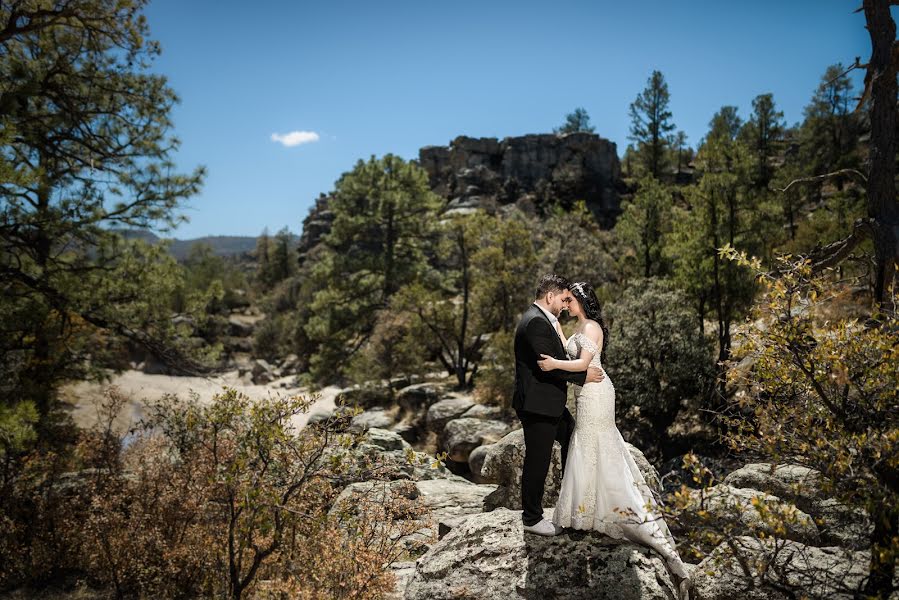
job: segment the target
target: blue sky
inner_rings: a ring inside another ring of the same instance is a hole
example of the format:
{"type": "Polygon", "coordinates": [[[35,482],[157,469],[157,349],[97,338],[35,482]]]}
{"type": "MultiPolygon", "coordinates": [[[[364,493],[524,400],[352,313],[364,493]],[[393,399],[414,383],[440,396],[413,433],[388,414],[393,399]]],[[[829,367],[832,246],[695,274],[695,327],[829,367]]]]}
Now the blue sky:
{"type": "Polygon", "coordinates": [[[273,232],[285,226],[296,233],[314,200],[359,159],[390,152],[412,160],[425,145],[447,145],[455,136],[498,137],[550,132],[577,106],[586,108],[599,134],[617,143],[620,156],[628,142],[628,108],[654,69],[662,71],[668,81],[674,122],[694,146],[705,133],[709,119],[724,104],[736,105],[745,119],[757,94],[771,92],[789,123],[798,122],[827,65],[869,59],[870,43],[857,0],[704,1],[578,2],[513,2],[309,1],[153,0],[146,12],[152,35],[164,48],[153,69],[165,75],[182,100],[173,113],[176,134],[183,142],[175,160],[183,171],[204,164],[209,173],[202,193],[190,199],[183,212],[191,220],[173,233],[178,239],[212,235],[257,235],[266,227],[273,232]],[[274,135],[285,141],[315,139],[292,146],[273,140],[274,135]]]}

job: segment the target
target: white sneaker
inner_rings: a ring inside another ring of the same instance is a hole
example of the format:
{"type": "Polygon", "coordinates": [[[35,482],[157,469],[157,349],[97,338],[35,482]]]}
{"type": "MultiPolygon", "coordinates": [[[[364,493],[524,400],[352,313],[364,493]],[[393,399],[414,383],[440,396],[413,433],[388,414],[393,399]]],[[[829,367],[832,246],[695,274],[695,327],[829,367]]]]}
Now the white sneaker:
{"type": "Polygon", "coordinates": [[[523,528],[525,532],[528,532],[547,537],[558,535],[562,532],[562,528],[545,519],[543,519],[534,525],[530,526],[525,525],[523,528]]]}

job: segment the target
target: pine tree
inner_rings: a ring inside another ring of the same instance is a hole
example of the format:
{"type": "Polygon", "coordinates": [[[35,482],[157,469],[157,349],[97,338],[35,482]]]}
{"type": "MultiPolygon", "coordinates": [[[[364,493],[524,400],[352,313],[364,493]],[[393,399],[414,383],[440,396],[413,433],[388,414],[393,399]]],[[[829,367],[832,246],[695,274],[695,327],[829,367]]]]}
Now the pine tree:
{"type": "Polygon", "coordinates": [[[576,108],[573,112],[566,115],[566,121],[561,127],[554,129],[554,133],[559,134],[564,134],[580,132],[586,132],[591,133],[595,132],[595,128],[590,123],[590,118],[586,110],[582,108],[576,108]]]}
{"type": "Polygon", "coordinates": [[[146,346],[181,368],[197,365],[177,345],[167,309],[178,282],[178,267],[162,248],[122,239],[116,230],[172,227],[181,220],[175,213],[182,200],[197,192],[203,177],[202,168],[189,175],[177,174],[171,159],[179,144],[171,135],[170,111],[177,98],[162,76],[150,71],[159,49],[149,38],[141,0],[75,0],[54,2],[0,4],[0,177],[0,272],[2,276],[2,378],[10,384],[4,401],[33,400],[44,418],[53,407],[55,386],[64,378],[85,375],[105,348],[96,339],[112,334],[146,346]]]}
{"type": "Polygon", "coordinates": [[[637,150],[646,169],[652,176],[658,179],[667,167],[666,149],[668,145],[668,134],[676,128],[670,120],[673,114],[668,110],[669,98],[668,86],[661,71],[653,71],[643,92],[639,94],[629,109],[631,121],[629,138],[637,144],[637,150]]]}

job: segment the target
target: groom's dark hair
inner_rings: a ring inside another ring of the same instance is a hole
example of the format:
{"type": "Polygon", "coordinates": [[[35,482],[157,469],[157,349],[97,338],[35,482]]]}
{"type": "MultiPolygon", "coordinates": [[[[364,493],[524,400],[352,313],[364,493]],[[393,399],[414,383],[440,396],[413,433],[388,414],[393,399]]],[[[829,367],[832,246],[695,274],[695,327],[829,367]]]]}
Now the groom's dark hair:
{"type": "Polygon", "coordinates": [[[547,274],[542,276],[538,284],[535,295],[535,300],[543,298],[548,292],[555,292],[557,293],[570,288],[571,282],[566,278],[556,274],[547,274]]]}

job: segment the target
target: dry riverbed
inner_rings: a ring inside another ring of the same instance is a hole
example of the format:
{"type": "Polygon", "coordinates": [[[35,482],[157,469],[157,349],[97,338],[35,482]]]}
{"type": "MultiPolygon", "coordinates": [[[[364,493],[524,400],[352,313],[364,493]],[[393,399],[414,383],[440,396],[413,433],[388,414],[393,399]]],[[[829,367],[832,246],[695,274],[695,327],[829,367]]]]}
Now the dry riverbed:
{"type": "MultiPolygon", "coordinates": [[[[130,400],[118,416],[115,425],[117,431],[124,432],[133,427],[141,418],[147,402],[155,400],[166,394],[174,394],[186,398],[192,391],[197,394],[201,402],[207,402],[226,387],[232,388],[254,399],[302,394],[309,394],[307,389],[295,386],[293,376],[284,377],[265,385],[256,385],[239,378],[237,371],[227,372],[211,377],[189,377],[148,374],[135,370],[129,370],[112,376],[111,381],[102,383],[80,382],[64,386],[60,393],[77,426],[88,428],[96,424],[98,416],[97,409],[98,403],[107,388],[114,385],[130,400]]],[[[308,413],[297,415],[294,419],[294,425],[299,428],[305,425],[311,414],[333,410],[338,388],[332,386],[319,391],[317,399],[308,413]]]]}

